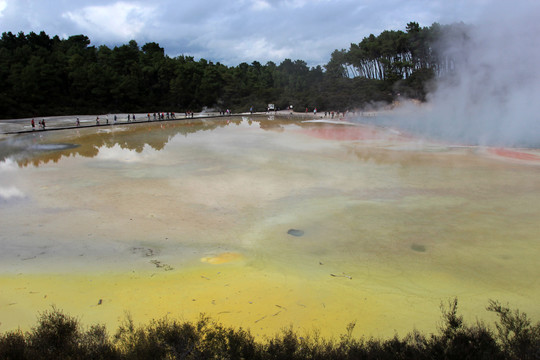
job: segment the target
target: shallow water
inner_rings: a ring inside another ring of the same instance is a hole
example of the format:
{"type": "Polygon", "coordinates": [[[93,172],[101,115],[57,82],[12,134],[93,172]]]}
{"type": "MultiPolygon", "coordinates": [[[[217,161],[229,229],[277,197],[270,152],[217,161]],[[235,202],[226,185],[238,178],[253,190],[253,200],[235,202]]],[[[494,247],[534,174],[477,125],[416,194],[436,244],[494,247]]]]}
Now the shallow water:
{"type": "Polygon", "coordinates": [[[318,329],[325,336],[344,334],[347,323],[356,321],[356,335],[392,336],[396,330],[401,336],[410,330],[435,331],[440,315],[439,304],[457,295],[462,312],[469,320],[493,318],[484,310],[489,298],[507,302],[539,320],[540,230],[540,151],[532,149],[503,151],[430,142],[393,130],[374,127],[231,117],[226,119],[184,121],[62,131],[10,137],[0,141],[0,217],[2,221],[0,264],[0,331],[33,325],[38,312],[53,305],[79,317],[84,324],[105,323],[112,332],[129,311],[137,322],[165,316],[194,321],[201,311],[226,324],[248,328],[258,336],[272,334],[291,324],[299,331],[318,329]]]}

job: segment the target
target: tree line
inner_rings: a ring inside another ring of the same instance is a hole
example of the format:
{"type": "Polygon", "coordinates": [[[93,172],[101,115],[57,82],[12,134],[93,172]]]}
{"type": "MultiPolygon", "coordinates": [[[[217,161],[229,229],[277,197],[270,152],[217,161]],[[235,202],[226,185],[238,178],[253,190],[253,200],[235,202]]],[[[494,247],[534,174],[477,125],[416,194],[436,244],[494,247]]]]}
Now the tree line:
{"type": "Polygon", "coordinates": [[[455,67],[454,60],[437,49],[437,45],[447,33],[466,38],[466,26],[462,24],[444,25],[435,24],[423,28],[411,21],[405,31],[384,31],[377,36],[373,34],[347,49],[335,50],[328,64],[309,68],[304,60],[285,59],[279,65],[270,61],[263,65],[257,61],[231,66],[183,55],[170,58],[158,43],[152,42],[140,46],[133,39],[126,44],[112,48],[105,46],[93,46],[86,35],[77,35],[64,39],[41,32],[19,33],[4,32],[0,40],[0,118],[12,118],[51,115],[118,112],[197,111],[206,106],[220,110],[245,111],[253,106],[256,111],[264,110],[269,102],[282,109],[292,105],[297,109],[342,110],[361,107],[373,102],[392,102],[397,94],[424,100],[426,93],[426,85],[435,77],[447,74],[455,67]]]}

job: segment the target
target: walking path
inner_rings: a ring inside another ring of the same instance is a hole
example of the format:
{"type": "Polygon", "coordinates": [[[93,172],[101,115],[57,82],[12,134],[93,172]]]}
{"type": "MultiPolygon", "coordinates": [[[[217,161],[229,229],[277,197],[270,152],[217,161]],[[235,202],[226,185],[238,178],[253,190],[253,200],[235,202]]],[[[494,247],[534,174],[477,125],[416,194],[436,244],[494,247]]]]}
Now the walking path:
{"type": "Polygon", "coordinates": [[[0,120],[0,134],[16,134],[71,129],[115,126],[118,125],[125,125],[138,124],[152,122],[179,121],[193,119],[205,119],[212,118],[227,117],[227,115],[211,114],[196,114],[192,117],[187,117],[183,115],[172,118],[167,118],[160,120],[154,120],[152,116],[150,122],[145,114],[136,114],[136,120],[128,120],[127,114],[117,115],[117,122],[114,121],[114,116],[110,117],[107,122],[107,116],[100,116],[98,125],[96,122],[96,116],[67,116],[42,118],[34,119],[36,128],[32,128],[31,122],[32,118],[21,119],[0,120]],[[38,122],[45,120],[45,128],[42,128],[38,122]],[[79,118],[80,125],[77,125],[77,118],[79,118]]]}
{"type": "Polygon", "coordinates": [[[182,114],[178,115],[174,118],[167,118],[160,120],[154,120],[152,114],[149,122],[147,114],[135,114],[136,120],[128,120],[128,115],[132,114],[117,114],[117,121],[114,123],[114,115],[110,115],[107,123],[107,115],[102,115],[99,117],[100,123],[96,123],[96,115],[67,116],[49,117],[34,118],[35,128],[30,125],[33,118],[0,120],[0,133],[5,135],[49,131],[84,128],[103,127],[122,125],[138,124],[152,122],[177,121],[183,121],[193,119],[200,119],[223,118],[234,116],[250,116],[265,117],[274,115],[281,117],[298,118],[303,119],[308,118],[313,119],[313,114],[297,112],[291,113],[288,111],[277,111],[272,113],[261,112],[257,113],[238,113],[227,115],[222,115],[218,113],[203,113],[193,114],[193,117],[182,114]],[[41,120],[45,120],[45,128],[43,129],[39,124],[41,120]],[[77,126],[77,118],[79,119],[81,125],[77,126]]]}

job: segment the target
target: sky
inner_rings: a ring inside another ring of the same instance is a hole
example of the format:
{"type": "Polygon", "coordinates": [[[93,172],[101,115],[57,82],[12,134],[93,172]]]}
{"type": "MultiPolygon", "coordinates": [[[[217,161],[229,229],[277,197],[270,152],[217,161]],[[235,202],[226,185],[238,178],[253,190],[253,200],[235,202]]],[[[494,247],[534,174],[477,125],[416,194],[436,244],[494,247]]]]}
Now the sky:
{"type": "MultiPolygon", "coordinates": [[[[446,24],[462,21],[471,24],[492,5],[490,0],[226,0],[157,0],[147,1],[125,0],[0,0],[0,32],[24,33],[45,31],[50,36],[57,35],[64,39],[72,35],[84,34],[89,37],[92,45],[118,46],[134,40],[141,46],[148,42],[158,42],[169,56],[187,55],[231,66],[257,61],[263,64],[272,61],[278,64],[286,58],[305,61],[309,66],[324,65],[330,60],[331,53],[337,49],[347,49],[351,43],[359,43],[364,37],[387,30],[404,30],[407,23],[414,21],[423,26],[429,26],[435,22],[446,24]]],[[[519,0],[526,2],[535,0],[519,0]]]]}

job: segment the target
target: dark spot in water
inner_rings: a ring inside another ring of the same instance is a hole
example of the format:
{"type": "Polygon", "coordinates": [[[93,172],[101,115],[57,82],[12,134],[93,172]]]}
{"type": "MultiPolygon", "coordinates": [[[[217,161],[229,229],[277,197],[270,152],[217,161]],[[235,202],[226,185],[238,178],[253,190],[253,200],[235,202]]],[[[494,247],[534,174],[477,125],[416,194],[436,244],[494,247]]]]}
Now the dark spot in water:
{"type": "Polygon", "coordinates": [[[426,251],[426,247],[424,245],[416,244],[412,244],[411,247],[412,250],[418,252],[424,252],[426,251]]]}
{"type": "Polygon", "coordinates": [[[289,229],[287,233],[290,235],[299,237],[305,234],[303,230],[295,229],[289,229]]]}

